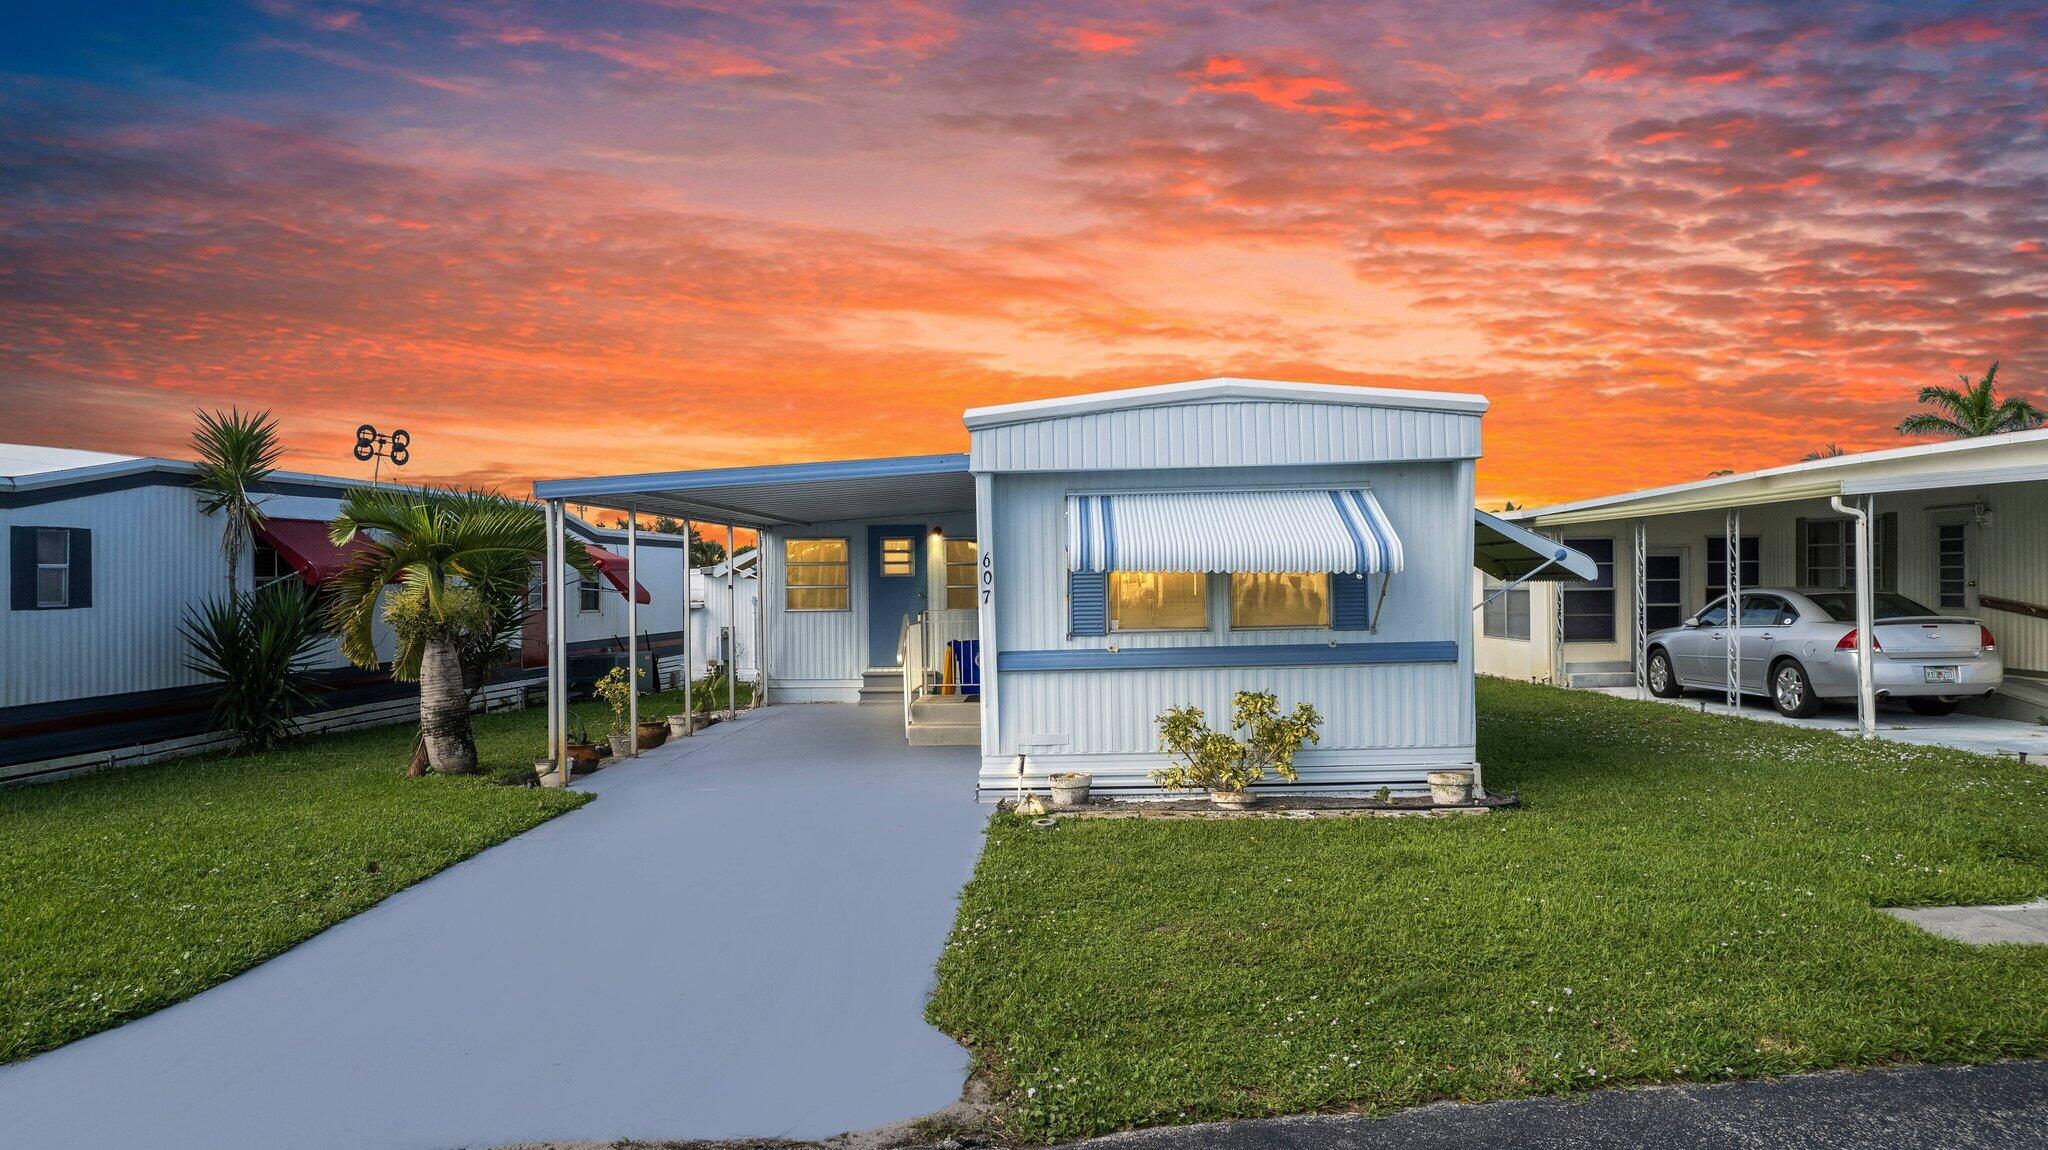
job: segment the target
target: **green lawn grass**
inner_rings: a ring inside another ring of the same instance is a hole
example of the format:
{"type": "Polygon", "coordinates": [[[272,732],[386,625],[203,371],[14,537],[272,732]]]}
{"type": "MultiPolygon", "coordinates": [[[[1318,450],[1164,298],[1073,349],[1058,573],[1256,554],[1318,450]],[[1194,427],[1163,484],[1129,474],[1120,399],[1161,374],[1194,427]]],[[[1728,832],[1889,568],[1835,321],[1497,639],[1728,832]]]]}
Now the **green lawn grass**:
{"type": "MultiPolygon", "coordinates": [[[[483,778],[404,778],[415,727],[403,726],[307,738],[272,754],[179,761],[0,791],[0,1062],[18,1059],[161,1008],[235,975],[429,875],[587,801],[583,793],[495,785],[483,778]]],[[[483,767],[527,771],[545,743],[545,712],[538,709],[477,717],[476,728],[483,767]]],[[[682,704],[680,693],[644,700],[642,714],[660,715],[682,704]]],[[[602,704],[579,704],[575,709],[594,731],[609,726],[602,704]]]]}
{"type": "Polygon", "coordinates": [[[1905,747],[1543,687],[1481,680],[1478,735],[1489,789],[1521,791],[1524,810],[1444,819],[1069,821],[1050,831],[996,818],[943,958],[928,1018],[972,1047],[1015,1136],[1042,1141],[1152,1124],[1325,1110],[1380,1112],[1439,1099],[1478,1100],[1657,1081],[1707,1080],[1909,1060],[1974,1060],[2048,1053],[2048,948],[1973,948],[1927,936],[1872,909],[1888,905],[2015,902],[2048,895],[2048,769],[1959,753],[1905,747]]]}

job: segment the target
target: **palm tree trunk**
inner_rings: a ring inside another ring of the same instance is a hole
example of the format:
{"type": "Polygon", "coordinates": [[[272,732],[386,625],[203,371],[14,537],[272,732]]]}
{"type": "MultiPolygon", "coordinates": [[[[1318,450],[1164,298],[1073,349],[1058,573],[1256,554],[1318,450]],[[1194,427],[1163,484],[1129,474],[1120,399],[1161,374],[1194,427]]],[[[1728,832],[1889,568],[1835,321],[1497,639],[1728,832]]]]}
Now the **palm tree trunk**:
{"type": "Polygon", "coordinates": [[[421,734],[431,766],[438,772],[446,774],[469,774],[477,770],[477,756],[460,659],[455,643],[446,637],[427,640],[423,653],[420,677],[421,734]]]}

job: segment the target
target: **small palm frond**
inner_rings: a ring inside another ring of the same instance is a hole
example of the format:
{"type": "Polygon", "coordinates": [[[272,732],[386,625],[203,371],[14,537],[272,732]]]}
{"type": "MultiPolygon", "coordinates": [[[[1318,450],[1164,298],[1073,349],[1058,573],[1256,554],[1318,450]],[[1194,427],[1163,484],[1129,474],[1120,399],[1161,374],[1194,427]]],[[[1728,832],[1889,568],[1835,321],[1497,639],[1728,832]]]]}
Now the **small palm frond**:
{"type": "Polygon", "coordinates": [[[259,524],[262,515],[250,497],[251,490],[274,471],[283,453],[277,423],[268,410],[244,414],[237,407],[228,412],[196,411],[198,425],[192,433],[191,444],[198,456],[198,471],[192,484],[200,493],[202,508],[209,514],[225,510],[248,515],[259,524]]]}
{"type": "Polygon", "coordinates": [[[1969,438],[2037,428],[2044,424],[2044,412],[2027,398],[2013,396],[2001,398],[1997,394],[1998,363],[1993,362],[1980,380],[1973,383],[1965,374],[1957,376],[1962,388],[1939,386],[1922,387],[1918,395],[1919,402],[1934,411],[1916,413],[1901,420],[1896,429],[1904,435],[1969,438]]]}

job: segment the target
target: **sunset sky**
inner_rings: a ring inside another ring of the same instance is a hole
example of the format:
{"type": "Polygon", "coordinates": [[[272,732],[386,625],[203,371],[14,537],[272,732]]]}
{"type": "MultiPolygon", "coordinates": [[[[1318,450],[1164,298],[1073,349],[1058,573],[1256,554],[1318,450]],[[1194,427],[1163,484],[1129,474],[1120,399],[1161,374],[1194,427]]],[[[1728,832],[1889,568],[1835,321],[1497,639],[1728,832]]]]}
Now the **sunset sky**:
{"type": "Polygon", "coordinates": [[[1225,374],[1486,393],[1482,497],[1542,502],[1787,462],[1831,440],[1850,450],[1889,446],[1916,389],[2001,360],[2009,389],[2040,397],[2048,376],[2048,8],[1995,5],[1393,4],[498,2],[17,5],[0,60],[0,440],[179,456],[193,406],[271,406],[286,427],[292,468],[349,474],[357,423],[412,430],[412,478],[494,483],[523,494],[533,478],[962,450],[964,407],[1225,374]]]}

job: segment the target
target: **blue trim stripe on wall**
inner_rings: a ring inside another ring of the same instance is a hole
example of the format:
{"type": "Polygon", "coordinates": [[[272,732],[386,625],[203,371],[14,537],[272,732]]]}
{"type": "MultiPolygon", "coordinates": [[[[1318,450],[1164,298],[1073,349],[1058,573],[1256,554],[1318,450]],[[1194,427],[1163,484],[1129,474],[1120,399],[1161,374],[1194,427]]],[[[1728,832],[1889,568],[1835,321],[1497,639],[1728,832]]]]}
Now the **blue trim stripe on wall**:
{"type": "Polygon", "coordinates": [[[1456,663],[1460,653],[1456,641],[1418,641],[1322,644],[1249,644],[1229,646],[1127,648],[1117,652],[1101,649],[1065,649],[1005,651],[998,653],[997,670],[1001,672],[1333,665],[1359,665],[1456,663]]]}

